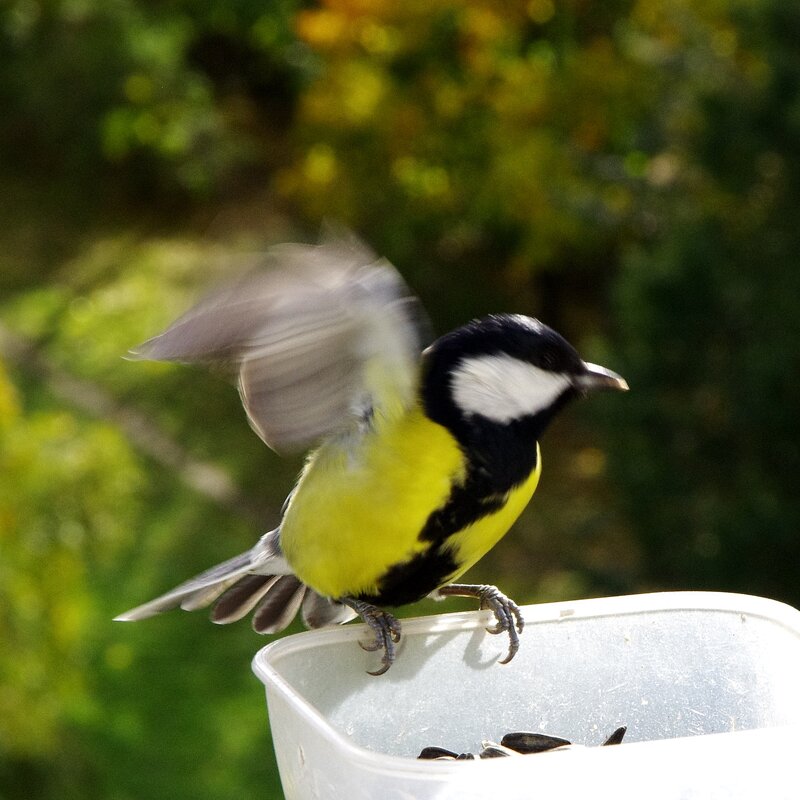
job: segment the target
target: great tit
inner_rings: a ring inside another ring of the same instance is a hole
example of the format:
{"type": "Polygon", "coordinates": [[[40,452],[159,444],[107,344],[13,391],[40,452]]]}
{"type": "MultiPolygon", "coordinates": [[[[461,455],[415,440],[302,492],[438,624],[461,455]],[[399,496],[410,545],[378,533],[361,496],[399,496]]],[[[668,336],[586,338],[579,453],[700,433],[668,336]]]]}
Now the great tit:
{"type": "Polygon", "coordinates": [[[253,612],[253,629],[262,634],[281,632],[300,611],[306,626],[313,628],[361,617],[374,635],[364,648],[382,652],[380,675],[393,664],[402,626],[384,607],[402,606],[428,596],[474,596],[497,620],[488,632],[507,634],[510,645],[503,664],[516,654],[524,622],[517,605],[494,586],[453,583],[498,542],[525,508],[539,482],[541,463],[538,440],[554,415],[572,399],[597,389],[627,390],[627,383],[611,370],[583,361],[569,342],[538,320],[518,314],[498,314],[470,322],[422,348],[423,312],[396,270],[353,238],[340,238],[316,246],[293,244],[272,248],[265,258],[273,267],[218,289],[168,328],[132,352],[133,358],[200,363],[233,368],[249,423],[265,443],[278,452],[314,447],[283,507],[279,526],[262,536],[251,549],[187,581],[162,596],[116,617],[121,621],[139,620],[176,607],[191,611],[215,603],[211,619],[226,624],[253,612]]]}

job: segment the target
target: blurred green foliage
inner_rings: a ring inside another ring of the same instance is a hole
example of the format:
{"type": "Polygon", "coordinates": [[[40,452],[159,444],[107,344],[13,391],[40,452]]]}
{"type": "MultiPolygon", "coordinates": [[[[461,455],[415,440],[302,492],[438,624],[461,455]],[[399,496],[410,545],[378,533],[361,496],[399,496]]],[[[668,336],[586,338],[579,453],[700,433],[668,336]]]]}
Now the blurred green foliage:
{"type": "Polygon", "coordinates": [[[620,370],[633,388],[627,397],[597,398],[560,418],[544,442],[545,477],[530,510],[509,537],[472,572],[526,602],[661,588],[705,588],[761,593],[800,606],[795,570],[800,560],[800,506],[793,482],[800,469],[800,279],[796,261],[800,246],[800,7],[780,0],[614,0],[326,1],[9,0],[0,9],[0,460],[0,796],[11,798],[149,798],[280,796],[260,689],[247,664],[262,642],[245,624],[215,628],[201,615],[172,614],[130,627],[109,622],[113,616],[246,547],[273,523],[299,464],[276,460],[248,429],[231,386],[200,371],[124,361],[119,356],[179,314],[204,285],[271,241],[313,235],[324,218],[346,223],[400,267],[424,300],[439,332],[489,310],[536,313],[576,343],[586,357],[620,370]]]}

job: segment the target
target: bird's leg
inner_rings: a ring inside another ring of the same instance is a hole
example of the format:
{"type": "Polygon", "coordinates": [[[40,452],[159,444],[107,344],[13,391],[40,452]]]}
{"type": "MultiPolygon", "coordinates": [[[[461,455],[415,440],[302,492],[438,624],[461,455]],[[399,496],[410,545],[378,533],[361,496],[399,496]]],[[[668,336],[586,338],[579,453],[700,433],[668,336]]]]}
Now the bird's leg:
{"type": "Polygon", "coordinates": [[[401,634],[401,626],[399,620],[390,614],[376,606],[356,598],[342,597],[338,601],[354,610],[370,628],[374,634],[374,641],[367,644],[358,642],[364,650],[370,651],[384,650],[380,668],[373,672],[368,670],[368,674],[377,676],[385,673],[394,662],[396,653],[395,645],[399,642],[401,634]]]}
{"type": "Polygon", "coordinates": [[[522,632],[524,627],[524,620],[520,610],[516,603],[499,591],[497,587],[490,585],[449,584],[439,588],[436,593],[440,596],[461,596],[477,598],[480,602],[480,608],[491,610],[497,621],[495,626],[487,628],[487,632],[494,634],[505,632],[509,635],[509,647],[508,654],[500,663],[504,664],[510,662],[519,649],[519,636],[522,632]]]}

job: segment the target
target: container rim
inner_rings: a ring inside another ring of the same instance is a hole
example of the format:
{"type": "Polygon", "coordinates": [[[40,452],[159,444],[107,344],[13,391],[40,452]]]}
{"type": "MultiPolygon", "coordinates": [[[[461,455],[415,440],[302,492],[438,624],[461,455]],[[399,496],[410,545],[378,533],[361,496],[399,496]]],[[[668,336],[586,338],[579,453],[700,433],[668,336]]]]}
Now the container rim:
{"type": "MultiPolygon", "coordinates": [[[[648,593],[521,606],[527,627],[545,623],[649,613],[684,611],[719,611],[763,618],[800,634],[800,611],[780,601],[748,594],[708,591],[673,591],[648,593]]],[[[368,750],[354,743],[335,727],[284,678],[272,663],[288,655],[313,649],[327,644],[358,640],[365,635],[366,624],[355,624],[297,633],[266,645],[257,652],[252,661],[252,670],[265,686],[278,692],[293,704],[297,713],[364,768],[385,773],[435,775],[443,776],[454,770],[462,771],[462,762],[431,762],[368,750]]],[[[490,611],[465,611],[402,619],[403,635],[470,630],[486,626],[494,620],[490,611]]],[[[475,765],[505,763],[505,759],[477,759],[469,763],[475,765]]],[[[636,747],[653,743],[649,742],[636,742],[636,747]]],[[[705,736],[729,736],[725,733],[705,736]]]]}

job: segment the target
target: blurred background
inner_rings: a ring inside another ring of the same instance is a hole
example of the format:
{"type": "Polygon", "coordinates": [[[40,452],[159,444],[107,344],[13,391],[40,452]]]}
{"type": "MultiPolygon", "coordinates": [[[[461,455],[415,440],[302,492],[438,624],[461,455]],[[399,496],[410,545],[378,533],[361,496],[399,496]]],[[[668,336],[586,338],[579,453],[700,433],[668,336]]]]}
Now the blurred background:
{"type": "MultiPolygon", "coordinates": [[[[623,373],[632,392],[574,405],[543,440],[544,475],[533,504],[508,537],[471,574],[525,603],[664,589],[715,589],[761,594],[799,606],[800,342],[800,5],[779,0],[404,0],[7,0],[0,16],[0,797],[92,800],[281,797],[260,685],[250,672],[250,658],[265,642],[247,624],[213,627],[204,613],[168,615],[129,626],[110,622],[113,616],[246,547],[273,524],[301,462],[279,460],[250,432],[232,386],[200,370],[122,360],[127,350],[165,326],[239,259],[280,240],[315,240],[324,219],[344,224],[397,265],[422,298],[439,333],[477,315],[502,310],[538,315],[576,344],[584,357],[623,373]]],[[[422,603],[409,614],[458,609],[422,603]]]]}

